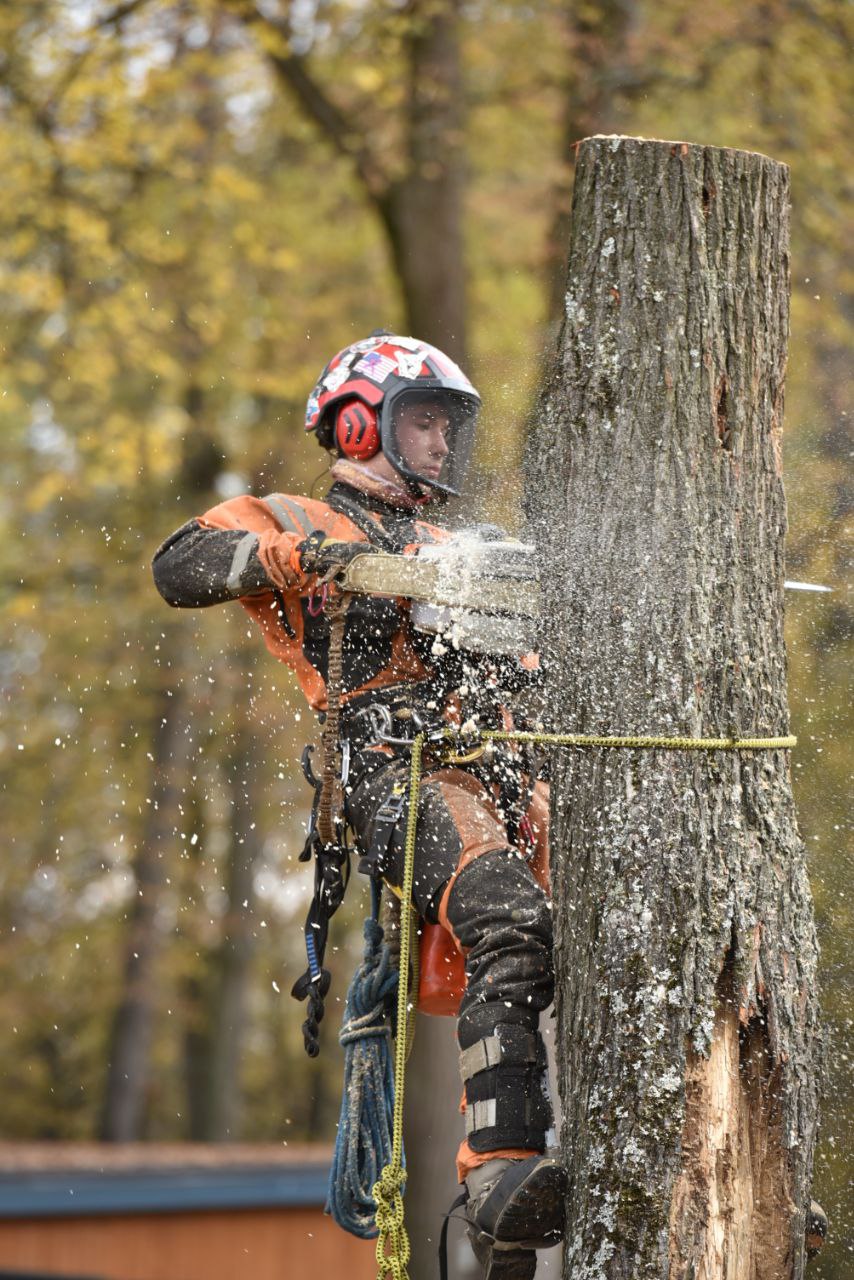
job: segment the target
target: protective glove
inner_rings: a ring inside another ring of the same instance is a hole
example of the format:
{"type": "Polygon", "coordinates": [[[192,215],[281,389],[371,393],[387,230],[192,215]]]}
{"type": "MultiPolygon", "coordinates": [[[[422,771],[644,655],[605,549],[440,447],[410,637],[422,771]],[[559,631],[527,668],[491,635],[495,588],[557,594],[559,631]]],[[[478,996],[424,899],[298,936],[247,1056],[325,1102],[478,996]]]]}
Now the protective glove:
{"type": "Polygon", "coordinates": [[[305,574],[316,576],[320,584],[327,582],[341,575],[346,569],[354,558],[360,555],[373,553],[376,549],[367,542],[351,542],[332,538],[321,529],[317,529],[305,539],[297,545],[296,550],[300,570],[305,574]]]}

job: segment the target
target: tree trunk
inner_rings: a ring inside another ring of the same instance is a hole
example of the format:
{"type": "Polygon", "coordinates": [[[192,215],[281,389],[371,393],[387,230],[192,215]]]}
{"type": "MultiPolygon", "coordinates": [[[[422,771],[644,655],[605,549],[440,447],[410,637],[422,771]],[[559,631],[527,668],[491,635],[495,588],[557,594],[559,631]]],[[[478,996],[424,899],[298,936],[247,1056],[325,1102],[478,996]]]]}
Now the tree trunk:
{"type": "Polygon", "coordinates": [[[409,164],[401,179],[391,184],[377,204],[386,230],[403,295],[408,331],[442,348],[458,363],[466,364],[466,281],[463,227],[464,152],[463,145],[464,106],[458,35],[459,0],[414,0],[410,7],[411,32],[407,41],[409,96],[407,120],[409,164]]]}
{"type": "MultiPolygon", "coordinates": [[[[138,892],[131,911],[124,959],[122,992],[112,1024],[100,1137],[109,1141],[128,1141],[140,1138],[150,1067],[152,1032],[157,1002],[156,968],[162,944],[158,918],[166,875],[164,867],[172,865],[170,850],[174,850],[178,799],[185,777],[190,745],[187,699],[183,681],[185,666],[181,625],[165,621],[152,584],[152,610],[156,620],[148,632],[146,650],[156,663],[156,688],[149,694],[155,708],[151,733],[151,779],[133,869],[138,892]]],[[[188,380],[183,402],[191,424],[182,443],[179,489],[188,499],[189,510],[204,510],[225,459],[207,424],[204,391],[194,379],[188,380]]],[[[185,357],[192,366],[198,359],[185,322],[185,357]]]]}
{"type": "MultiPolygon", "coordinates": [[[[459,1054],[455,1033],[455,1019],[418,1014],[412,1053],[407,1066],[404,1140],[408,1159],[405,1205],[407,1227],[412,1253],[408,1270],[410,1280],[434,1280],[437,1273],[437,1250],[444,1217],[460,1190],[455,1174],[455,1156],[464,1131],[455,1105],[461,1094],[459,1054]]],[[[458,1216],[450,1222],[448,1246],[450,1270],[454,1280],[476,1280],[480,1273],[458,1216]]]]}
{"type": "Polygon", "coordinates": [[[186,1099],[183,1110],[187,1121],[186,1130],[189,1141],[198,1142],[207,1140],[209,1029],[210,947],[204,943],[205,923],[211,916],[203,897],[204,871],[209,853],[208,816],[204,799],[208,779],[197,776],[201,763],[198,758],[193,761],[191,778],[184,800],[186,832],[192,837],[185,845],[180,876],[177,880],[177,891],[182,905],[179,928],[189,952],[180,981],[179,999],[183,1014],[183,1061],[186,1099]]]}
{"type": "Polygon", "coordinates": [[[465,183],[464,98],[459,45],[460,0],[407,0],[396,26],[404,32],[401,41],[407,76],[402,170],[398,153],[391,165],[386,150],[369,131],[362,130],[351,109],[343,110],[321,80],[315,78],[304,55],[279,51],[275,37],[290,36],[289,16],[282,19],[262,16],[254,6],[239,11],[240,20],[261,34],[262,45],[283,84],[340,155],[348,159],[383,228],[400,288],[407,331],[439,346],[461,365],[466,363],[467,298],[463,226],[463,195],[465,183]]]}
{"type": "MultiPolygon", "coordinates": [[[[544,580],[554,724],[573,731],[615,734],[778,736],[788,731],[782,597],[785,509],[781,475],[781,432],[788,315],[788,170],[761,155],[676,143],[596,136],[579,147],[564,325],[529,456],[529,513],[553,572],[544,580]]],[[[599,750],[561,752],[555,762],[553,830],[559,1071],[570,1187],[566,1277],[659,1277],[663,1280],[777,1280],[802,1276],[804,1209],[808,1203],[816,1125],[820,1038],[815,990],[817,956],[809,888],[794,814],[787,752],[777,751],[697,753],[599,750]]]]}
{"type": "Polygon", "coordinates": [[[227,874],[228,909],[223,925],[223,936],[216,959],[212,1002],[208,1089],[207,1139],[215,1141],[235,1140],[239,1135],[241,1099],[239,1072],[247,1019],[247,992],[254,946],[253,930],[254,870],[262,846],[257,822],[262,810],[262,759],[257,736],[245,721],[236,731],[234,747],[227,761],[232,812],[231,835],[227,874]]]}
{"type": "MultiPolygon", "coordinates": [[[[155,696],[151,749],[151,774],[145,816],[133,864],[137,894],[132,904],[123,968],[122,994],[112,1024],[100,1137],[106,1141],[130,1141],[140,1138],[150,1069],[151,1045],[157,991],[156,972],[162,941],[158,920],[167,867],[171,864],[170,849],[174,841],[176,807],[188,751],[188,730],[183,689],[173,676],[179,662],[162,669],[163,681],[155,696]]],[[[169,651],[176,655],[179,643],[174,640],[169,651]]]]}
{"type": "Polygon", "coordinates": [[[567,27],[571,45],[569,74],[564,97],[561,150],[564,167],[555,195],[555,209],[546,247],[548,320],[556,335],[562,319],[566,264],[566,246],[569,236],[575,147],[578,141],[597,130],[608,130],[619,126],[620,107],[630,98],[637,73],[633,65],[633,45],[640,19],[637,0],[605,0],[579,5],[573,1],[567,6],[567,27]]]}

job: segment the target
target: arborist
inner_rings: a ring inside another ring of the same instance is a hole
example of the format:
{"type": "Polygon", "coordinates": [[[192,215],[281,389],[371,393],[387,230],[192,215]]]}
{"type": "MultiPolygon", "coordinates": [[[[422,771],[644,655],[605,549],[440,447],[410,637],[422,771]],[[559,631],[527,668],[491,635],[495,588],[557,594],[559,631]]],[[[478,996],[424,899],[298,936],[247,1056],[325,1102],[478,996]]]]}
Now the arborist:
{"type": "MultiPolygon", "coordinates": [[[[328,726],[335,712],[343,813],[361,856],[360,868],[398,888],[402,883],[408,746],[415,730],[476,723],[496,729],[508,724],[508,702],[525,681],[531,663],[522,656],[477,660],[413,626],[409,599],[376,595],[347,595],[339,662],[332,658],[335,608],[343,600],[337,584],[355,556],[378,551],[410,556],[453,536],[441,522],[442,507],[459,489],[481,402],[467,376],[442,352],[417,339],[380,331],[343,349],[328,362],[307,403],[306,430],[335,455],[330,488],[324,500],[279,494],[231,498],[181,526],[157,550],[152,567],[158,591],[174,607],[203,607],[236,599],[259,626],[269,651],[294,671],[309,703],[328,726]]],[[[553,1125],[539,1017],[553,999],[552,923],[543,856],[547,843],[547,804],[533,764],[517,749],[505,744],[465,762],[448,763],[437,745],[432,758],[428,747],[418,815],[413,901],[424,921],[442,927],[465,959],[466,982],[457,1021],[466,1130],[457,1160],[471,1242],[489,1280],[531,1280],[538,1250],[562,1238],[566,1174],[547,1150],[553,1125]]],[[[311,921],[322,952],[328,918],[343,890],[342,862],[316,841],[316,819],[311,829],[322,872],[311,921]]]]}

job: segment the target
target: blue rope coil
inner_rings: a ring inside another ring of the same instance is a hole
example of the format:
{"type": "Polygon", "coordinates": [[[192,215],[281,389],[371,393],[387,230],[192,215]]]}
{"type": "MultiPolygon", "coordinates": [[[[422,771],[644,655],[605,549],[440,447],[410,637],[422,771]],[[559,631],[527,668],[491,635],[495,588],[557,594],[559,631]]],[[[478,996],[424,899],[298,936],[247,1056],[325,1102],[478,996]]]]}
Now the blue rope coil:
{"type": "Polygon", "coordinates": [[[360,1238],[376,1238],[376,1206],[371,1190],[391,1157],[394,1096],[392,1021],[399,976],[384,938],[383,930],[376,918],[368,918],[364,924],[365,947],[363,959],[349,987],[339,1040],[344,1048],[344,1087],[326,1208],[338,1225],[360,1238]]]}

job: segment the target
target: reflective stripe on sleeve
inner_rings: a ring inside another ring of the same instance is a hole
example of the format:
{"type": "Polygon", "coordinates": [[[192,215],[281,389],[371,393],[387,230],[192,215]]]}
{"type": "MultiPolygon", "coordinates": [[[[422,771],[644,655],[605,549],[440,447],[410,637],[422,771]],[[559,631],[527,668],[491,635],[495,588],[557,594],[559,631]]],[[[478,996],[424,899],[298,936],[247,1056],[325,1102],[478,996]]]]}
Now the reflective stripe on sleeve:
{"type": "Polygon", "coordinates": [[[259,539],[255,533],[247,532],[243,538],[237,543],[226,582],[227,589],[235,596],[240,594],[240,580],[252,553],[258,547],[259,539]]]}
{"type": "Polygon", "coordinates": [[[302,507],[291,499],[279,494],[265,496],[262,500],[269,509],[285,531],[306,536],[312,532],[315,527],[313,522],[302,507]]]}
{"type": "Polygon", "coordinates": [[[527,1034],[521,1042],[517,1041],[508,1052],[508,1048],[503,1046],[498,1034],[484,1038],[460,1053],[460,1069],[463,1082],[482,1072],[509,1060],[515,1064],[536,1063],[538,1059],[538,1037],[533,1034],[527,1034]]]}

